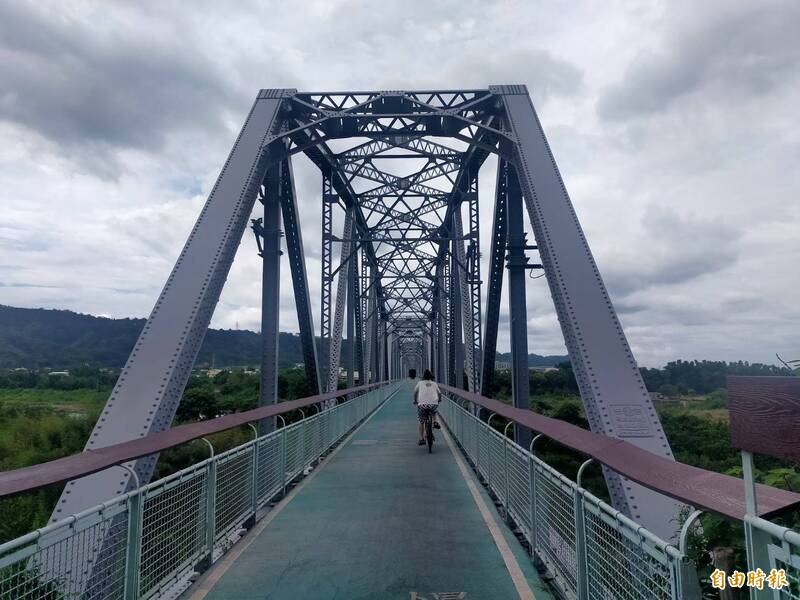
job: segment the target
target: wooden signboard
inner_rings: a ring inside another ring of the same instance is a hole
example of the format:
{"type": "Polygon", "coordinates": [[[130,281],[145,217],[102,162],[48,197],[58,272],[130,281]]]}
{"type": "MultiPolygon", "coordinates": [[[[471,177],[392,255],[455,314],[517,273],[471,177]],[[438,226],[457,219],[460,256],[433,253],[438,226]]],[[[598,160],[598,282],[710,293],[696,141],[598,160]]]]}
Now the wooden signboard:
{"type": "Polygon", "coordinates": [[[800,460],[800,377],[778,377],[728,376],[727,382],[732,443],[733,447],[754,453],[792,460],[800,460]]]}

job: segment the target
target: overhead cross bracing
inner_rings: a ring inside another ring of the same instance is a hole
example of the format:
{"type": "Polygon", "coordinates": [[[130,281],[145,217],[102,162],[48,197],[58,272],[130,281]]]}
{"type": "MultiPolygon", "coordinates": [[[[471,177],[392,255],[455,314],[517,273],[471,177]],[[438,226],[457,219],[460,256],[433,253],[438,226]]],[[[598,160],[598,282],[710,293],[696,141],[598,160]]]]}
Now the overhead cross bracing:
{"type": "MultiPolygon", "coordinates": [[[[125,366],[87,446],[89,450],[169,429],[240,241],[249,223],[255,232],[262,261],[262,351],[260,405],[277,401],[278,311],[282,261],[289,265],[307,378],[315,392],[338,387],[343,343],[348,343],[347,383],[380,381],[403,376],[409,368],[432,368],[439,381],[477,393],[491,389],[502,293],[508,294],[514,404],[529,409],[528,347],[525,278],[532,268],[543,270],[592,430],[669,458],[672,454],[525,87],[507,85],[472,90],[323,92],[261,89],[227,161],[125,366]],[[321,172],[321,287],[319,313],[312,305],[302,228],[312,215],[300,215],[291,159],[302,152],[321,172]],[[493,209],[494,221],[483,233],[488,234],[489,270],[482,274],[478,175],[489,155],[496,155],[495,196],[481,199],[493,209]],[[527,239],[523,225],[526,214],[535,238],[527,239]],[[250,221],[258,201],[264,213],[250,221]]],[[[677,503],[607,470],[606,479],[615,507],[666,538],[672,537],[677,503]]],[[[69,483],[53,514],[56,520],[130,489],[133,478],[127,471],[102,472],[69,483]]],[[[141,482],[150,480],[157,456],[147,456],[129,464],[141,482]]],[[[526,447],[531,432],[518,426],[514,439],[526,447]]],[[[273,423],[261,422],[262,433],[268,432],[273,423]]]]}

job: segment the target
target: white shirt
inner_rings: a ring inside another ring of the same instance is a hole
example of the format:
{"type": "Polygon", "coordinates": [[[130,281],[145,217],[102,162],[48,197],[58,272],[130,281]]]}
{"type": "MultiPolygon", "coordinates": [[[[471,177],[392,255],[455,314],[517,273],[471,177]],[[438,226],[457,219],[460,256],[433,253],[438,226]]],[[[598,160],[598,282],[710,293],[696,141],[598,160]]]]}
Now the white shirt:
{"type": "Polygon", "coordinates": [[[439,402],[440,389],[434,381],[428,380],[421,380],[416,384],[415,391],[418,405],[423,406],[437,406],[439,402]]]}

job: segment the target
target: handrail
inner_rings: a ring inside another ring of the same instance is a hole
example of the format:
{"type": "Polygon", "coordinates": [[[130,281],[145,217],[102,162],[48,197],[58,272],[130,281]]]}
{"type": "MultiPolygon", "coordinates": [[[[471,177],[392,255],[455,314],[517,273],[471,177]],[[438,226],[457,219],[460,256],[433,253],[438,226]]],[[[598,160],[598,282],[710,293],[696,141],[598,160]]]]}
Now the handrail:
{"type": "MultiPolygon", "coordinates": [[[[594,433],[563,421],[527,410],[520,409],[464,390],[440,384],[441,388],[462,399],[469,401],[553,440],[571,449],[593,458],[620,474],[648,488],[698,508],[742,521],[746,512],[743,480],[734,477],[709,471],[653,454],[626,441],[594,433]]],[[[758,507],[760,516],[768,517],[800,506],[800,494],[758,484],[758,507]]]]}
{"type": "Polygon", "coordinates": [[[4,498],[88,475],[131,460],[163,451],[211,434],[217,433],[266,418],[287,413],[309,405],[334,399],[349,394],[368,391],[389,382],[380,382],[275,404],[199,422],[182,425],[138,439],[91,450],[43,463],[0,473],[0,498],[4,498]]]}

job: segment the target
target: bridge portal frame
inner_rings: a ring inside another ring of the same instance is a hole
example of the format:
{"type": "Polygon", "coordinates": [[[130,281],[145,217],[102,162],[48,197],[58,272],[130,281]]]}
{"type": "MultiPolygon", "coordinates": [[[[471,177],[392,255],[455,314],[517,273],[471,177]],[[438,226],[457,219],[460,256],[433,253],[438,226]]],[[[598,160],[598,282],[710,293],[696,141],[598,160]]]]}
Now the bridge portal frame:
{"type": "MultiPolygon", "coordinates": [[[[368,274],[376,321],[372,379],[402,376],[404,367],[422,367],[431,354],[448,367],[446,381],[460,387],[465,374],[470,391],[489,390],[492,380],[482,348],[495,349],[502,279],[497,272],[507,255],[512,309],[512,344],[515,405],[527,408],[527,337],[523,274],[528,267],[525,251],[531,249],[520,236],[518,199],[523,199],[592,431],[625,440],[664,457],[672,454],[557,167],[525,85],[508,85],[469,90],[302,93],[288,89],[261,90],[205,205],[93,431],[86,451],[169,429],[256,199],[264,200],[263,247],[265,287],[278,280],[280,218],[286,235],[307,373],[320,392],[337,386],[346,298],[363,294],[357,255],[368,274]],[[322,360],[318,363],[291,162],[297,153],[303,153],[323,174],[322,360]],[[477,177],[488,155],[496,154],[505,182],[505,210],[515,211],[505,229],[494,227],[485,340],[481,334],[477,177]],[[381,158],[402,158],[405,153],[425,159],[424,167],[402,177],[376,165],[381,158]],[[335,238],[330,210],[338,206],[346,213],[341,238],[335,238]],[[345,138],[357,138],[363,142],[336,153],[331,144],[345,138]],[[338,271],[332,271],[333,242],[341,244],[338,271]],[[378,186],[356,189],[356,178],[373,180],[378,186]],[[461,210],[466,204],[469,228],[463,232],[461,210]],[[338,274],[336,305],[332,304],[333,275],[338,274]],[[449,139],[460,148],[438,142],[449,139]],[[426,353],[425,343],[437,346],[426,353]],[[379,251],[388,242],[392,250],[379,251]]],[[[672,538],[677,503],[607,470],[605,474],[614,506],[666,539],[672,538]]],[[[54,521],[129,490],[133,480],[125,470],[106,471],[69,482],[53,514],[54,521]]],[[[270,288],[263,301],[264,367],[260,404],[275,402],[274,373],[277,363],[277,294],[270,288]]],[[[150,481],[157,454],[129,463],[142,482],[150,481]]],[[[363,331],[356,338],[351,358],[364,371],[363,331]]],[[[356,296],[351,300],[353,326],[363,307],[356,296]]]]}

